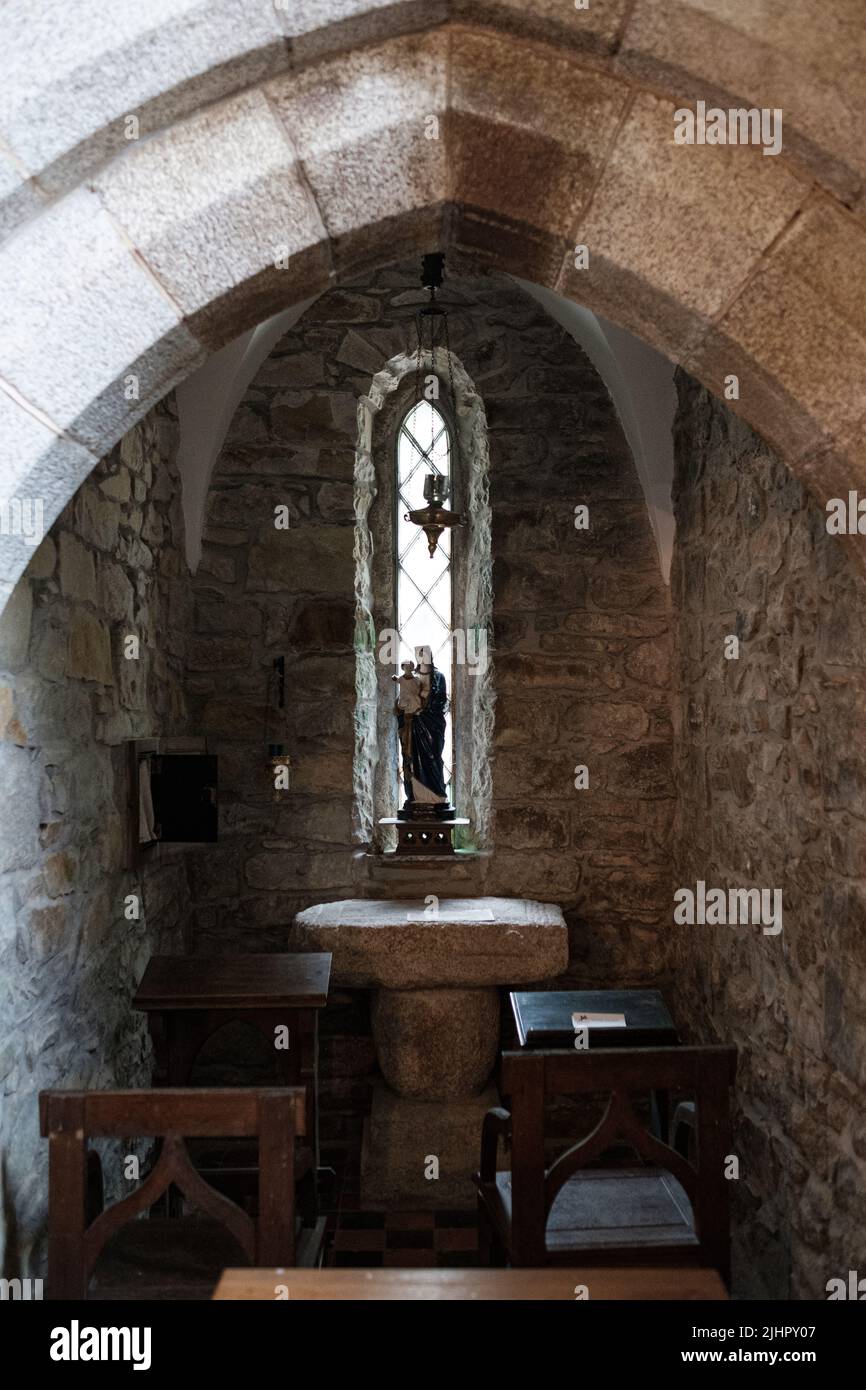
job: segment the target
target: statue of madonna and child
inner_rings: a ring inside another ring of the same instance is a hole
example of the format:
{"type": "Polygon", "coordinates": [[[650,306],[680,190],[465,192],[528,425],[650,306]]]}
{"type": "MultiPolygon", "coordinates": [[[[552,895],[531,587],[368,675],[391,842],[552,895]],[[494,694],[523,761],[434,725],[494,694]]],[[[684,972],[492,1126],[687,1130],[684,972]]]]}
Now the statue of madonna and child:
{"type": "Polygon", "coordinates": [[[415,647],[415,661],[401,662],[402,675],[391,677],[397,684],[395,708],[402,764],[402,778],[406,800],[398,819],[448,818],[454,814],[446,792],[443,758],[448,700],[445,675],[434,667],[431,646],[415,647]]]}

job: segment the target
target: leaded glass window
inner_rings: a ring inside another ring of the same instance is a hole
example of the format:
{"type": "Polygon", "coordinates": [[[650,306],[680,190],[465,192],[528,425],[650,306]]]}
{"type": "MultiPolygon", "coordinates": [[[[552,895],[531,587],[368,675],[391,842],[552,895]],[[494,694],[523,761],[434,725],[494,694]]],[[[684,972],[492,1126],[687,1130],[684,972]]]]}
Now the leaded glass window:
{"type": "MultiPolygon", "coordinates": [[[[410,407],[400,426],[397,445],[396,553],[397,605],[396,626],[400,641],[399,662],[415,659],[415,647],[427,644],[432,648],[434,665],[445,675],[450,703],[453,695],[452,642],[453,609],[451,553],[451,532],[445,529],[431,558],[425,533],[416,525],[404,519],[404,513],[424,506],[423,481],[430,472],[451,479],[452,453],[449,426],[437,407],[425,399],[410,407]]],[[[454,759],[450,706],[446,719],[444,758],[446,789],[451,801],[454,759]]]]}

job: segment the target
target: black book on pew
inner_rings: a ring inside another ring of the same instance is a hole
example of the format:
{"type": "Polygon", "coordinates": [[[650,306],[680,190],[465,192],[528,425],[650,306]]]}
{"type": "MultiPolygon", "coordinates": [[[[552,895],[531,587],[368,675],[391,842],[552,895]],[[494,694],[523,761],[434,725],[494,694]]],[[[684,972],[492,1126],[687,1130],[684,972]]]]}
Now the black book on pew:
{"type": "Polygon", "coordinates": [[[656,989],[632,989],[627,990],[575,991],[537,991],[515,992],[510,995],[520,1046],[534,1048],[574,1048],[576,1028],[587,1027],[590,1047],[624,1047],[673,1046],[679,1043],[678,1033],[660,991],[656,989]],[[607,1020],[591,1017],[600,1014],[615,1016],[607,1020]],[[572,1015],[578,1015],[578,1022],[573,1022],[572,1015]]]}

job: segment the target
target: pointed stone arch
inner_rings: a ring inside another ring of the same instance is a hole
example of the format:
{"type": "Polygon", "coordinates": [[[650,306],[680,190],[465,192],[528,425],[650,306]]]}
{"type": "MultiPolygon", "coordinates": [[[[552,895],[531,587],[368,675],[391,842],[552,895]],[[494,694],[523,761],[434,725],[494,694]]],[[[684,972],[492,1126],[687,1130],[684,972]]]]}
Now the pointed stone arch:
{"type": "MultiPolygon", "coordinates": [[[[240,63],[229,86],[242,87],[201,106],[164,107],[164,124],[146,139],[99,147],[94,159],[46,191],[31,177],[29,216],[0,247],[0,427],[4,436],[3,496],[43,498],[46,527],[119,436],[218,347],[277,310],[348,279],[356,271],[437,246],[454,247],[577,300],[649,341],[718,393],[732,372],[741,379],[738,409],[821,499],[866,484],[859,442],[866,412],[861,390],[866,362],[866,301],[850,287],[866,282],[863,174],[846,136],[826,159],[817,145],[817,110],[796,109],[797,136],[777,159],[747,147],[673,147],[673,111],[702,75],[697,56],[686,75],[644,0],[637,0],[625,29],[609,22],[616,7],[596,7],[587,27],[545,19],[528,36],[509,5],[484,16],[486,25],[444,22],[446,7],[420,32],[396,34],[379,5],[344,2],[327,8],[337,22],[288,39],[292,67],[252,71],[240,63]],[[576,244],[590,246],[589,269],[574,269],[576,244]]],[[[749,48],[748,6],[731,5],[732,22],[723,29],[727,93],[759,92],[749,48]]],[[[20,536],[0,534],[0,585],[7,596],[33,551],[20,536]]],[[[694,5],[669,7],[693,56],[709,50],[694,5]]],[[[841,59],[823,54],[837,103],[853,81],[841,59]]],[[[828,42],[839,42],[842,6],[834,6],[828,42]]],[[[410,25],[409,6],[387,6],[395,23],[410,25]]],[[[791,43],[779,32],[768,46],[776,56],[791,43]]],[[[38,159],[14,157],[15,178],[38,159]]],[[[803,72],[811,60],[805,51],[794,55],[803,72]]],[[[826,83],[814,101],[832,104],[826,83]]],[[[460,5],[461,18],[471,21],[475,6],[460,5]]]]}

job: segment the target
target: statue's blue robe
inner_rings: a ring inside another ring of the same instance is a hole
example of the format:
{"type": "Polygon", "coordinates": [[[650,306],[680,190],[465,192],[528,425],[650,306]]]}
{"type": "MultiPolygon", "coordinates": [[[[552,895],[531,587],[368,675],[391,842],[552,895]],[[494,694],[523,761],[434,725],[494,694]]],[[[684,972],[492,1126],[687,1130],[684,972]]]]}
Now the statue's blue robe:
{"type": "MultiPolygon", "coordinates": [[[[446,795],[443,761],[443,753],[445,737],[445,714],[447,707],[447,688],[444,675],[434,668],[431,672],[431,689],[425,709],[412,717],[412,775],[434,794],[444,799],[446,795]]],[[[409,800],[413,800],[413,788],[404,782],[406,795],[409,800]]],[[[402,728],[403,718],[402,713],[398,717],[398,725],[402,728]]]]}

